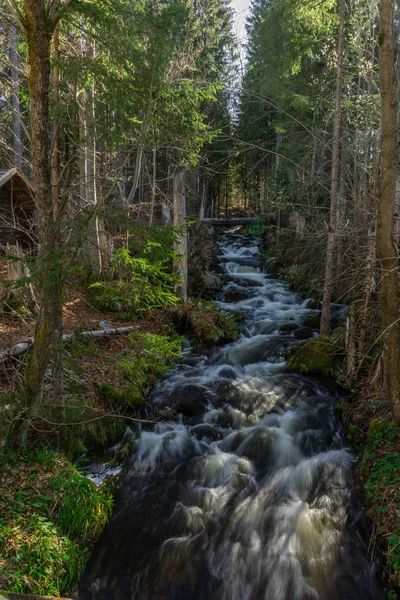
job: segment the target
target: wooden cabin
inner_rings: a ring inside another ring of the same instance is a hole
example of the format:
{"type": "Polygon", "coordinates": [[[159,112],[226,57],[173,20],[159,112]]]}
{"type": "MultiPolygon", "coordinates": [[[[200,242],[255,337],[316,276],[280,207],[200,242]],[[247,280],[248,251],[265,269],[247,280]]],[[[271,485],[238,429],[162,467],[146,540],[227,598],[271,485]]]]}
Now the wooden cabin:
{"type": "Polygon", "coordinates": [[[37,233],[36,228],[36,224],[34,194],[34,189],[32,185],[29,181],[18,168],[14,167],[7,170],[0,169],[0,253],[4,253],[7,246],[19,246],[25,252],[32,252],[35,250],[37,233]]]}

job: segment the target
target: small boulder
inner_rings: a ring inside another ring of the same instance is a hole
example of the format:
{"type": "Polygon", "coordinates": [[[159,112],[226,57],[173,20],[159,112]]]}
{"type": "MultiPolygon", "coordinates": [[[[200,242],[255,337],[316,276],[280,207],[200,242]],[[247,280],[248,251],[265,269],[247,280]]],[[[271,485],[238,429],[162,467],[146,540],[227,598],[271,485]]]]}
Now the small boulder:
{"type": "Polygon", "coordinates": [[[297,371],[304,374],[329,374],[333,367],[335,352],[335,344],[329,336],[318,336],[294,351],[287,363],[287,369],[297,371]]]}
{"type": "Polygon", "coordinates": [[[239,302],[248,298],[247,294],[236,289],[231,289],[226,292],[224,300],[227,303],[232,303],[239,302]]]}
{"type": "Polygon", "coordinates": [[[232,367],[224,367],[218,372],[219,377],[232,380],[237,378],[237,375],[235,371],[232,367]]]}
{"type": "Polygon", "coordinates": [[[203,281],[204,287],[208,290],[217,292],[218,291],[223,287],[223,283],[221,278],[218,276],[214,274],[208,272],[203,275],[203,281]]]}
{"type": "Polygon", "coordinates": [[[302,340],[310,338],[313,336],[314,331],[312,328],[308,327],[302,327],[294,331],[294,335],[295,339],[300,340],[302,340]]]}
{"type": "Polygon", "coordinates": [[[189,384],[171,392],[168,397],[166,404],[178,414],[183,414],[184,416],[191,417],[195,416],[204,411],[208,403],[211,399],[212,393],[209,389],[201,385],[189,384]]]}
{"type": "Polygon", "coordinates": [[[308,327],[319,331],[321,318],[320,314],[316,314],[318,315],[310,315],[305,318],[304,323],[304,327],[308,327]]]}
{"type": "Polygon", "coordinates": [[[314,298],[310,298],[312,299],[309,299],[307,304],[307,308],[312,309],[320,309],[321,302],[318,300],[314,298]]]}
{"type": "Polygon", "coordinates": [[[299,329],[299,325],[295,323],[289,323],[282,325],[279,329],[279,334],[288,334],[293,332],[299,329]]]}
{"type": "Polygon", "coordinates": [[[197,439],[207,439],[213,441],[221,440],[223,437],[223,431],[215,426],[209,424],[205,424],[201,423],[192,427],[190,431],[197,439]]]}

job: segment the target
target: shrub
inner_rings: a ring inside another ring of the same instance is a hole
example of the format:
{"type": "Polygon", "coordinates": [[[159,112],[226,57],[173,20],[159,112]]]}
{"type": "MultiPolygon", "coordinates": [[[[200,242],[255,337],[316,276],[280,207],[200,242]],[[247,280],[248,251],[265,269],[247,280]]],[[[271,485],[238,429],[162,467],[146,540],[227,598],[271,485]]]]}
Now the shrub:
{"type": "MultiPolygon", "coordinates": [[[[87,296],[89,303],[100,311],[128,312],[131,316],[154,308],[160,308],[176,304],[179,300],[173,293],[173,285],[177,280],[177,276],[169,271],[171,263],[171,253],[167,253],[167,259],[151,261],[144,257],[136,258],[131,256],[127,248],[120,248],[113,253],[112,264],[112,273],[114,277],[113,281],[97,282],[88,287],[87,296]]],[[[154,249],[156,243],[152,242],[147,244],[149,255],[154,249]]]]}

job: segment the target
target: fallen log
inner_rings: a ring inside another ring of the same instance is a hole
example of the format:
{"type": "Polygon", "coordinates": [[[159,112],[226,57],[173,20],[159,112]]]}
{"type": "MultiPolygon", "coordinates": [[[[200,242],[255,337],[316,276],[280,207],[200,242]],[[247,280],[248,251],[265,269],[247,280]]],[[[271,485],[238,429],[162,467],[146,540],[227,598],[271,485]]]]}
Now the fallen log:
{"type": "MultiPolygon", "coordinates": [[[[0,352],[0,363],[6,362],[9,359],[14,358],[28,351],[34,342],[34,338],[32,337],[18,343],[6,350],[0,352]]],[[[128,326],[117,328],[103,329],[83,332],[79,332],[79,335],[83,337],[95,337],[93,338],[117,335],[121,335],[130,332],[140,327],[137,324],[132,326],[128,326]]],[[[68,334],[64,334],[62,338],[62,343],[72,340],[76,333],[72,333],[68,334]]]]}

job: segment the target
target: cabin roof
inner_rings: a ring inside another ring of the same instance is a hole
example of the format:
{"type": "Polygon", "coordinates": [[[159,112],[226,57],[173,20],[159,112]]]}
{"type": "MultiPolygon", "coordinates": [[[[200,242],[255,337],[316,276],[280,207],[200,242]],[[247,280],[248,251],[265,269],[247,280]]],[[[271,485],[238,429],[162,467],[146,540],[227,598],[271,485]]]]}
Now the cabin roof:
{"type": "Polygon", "coordinates": [[[16,184],[18,191],[26,190],[33,200],[34,196],[34,189],[32,185],[29,181],[17,167],[13,167],[9,169],[0,169],[0,190],[11,181],[16,184]]]}

